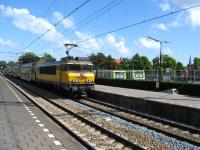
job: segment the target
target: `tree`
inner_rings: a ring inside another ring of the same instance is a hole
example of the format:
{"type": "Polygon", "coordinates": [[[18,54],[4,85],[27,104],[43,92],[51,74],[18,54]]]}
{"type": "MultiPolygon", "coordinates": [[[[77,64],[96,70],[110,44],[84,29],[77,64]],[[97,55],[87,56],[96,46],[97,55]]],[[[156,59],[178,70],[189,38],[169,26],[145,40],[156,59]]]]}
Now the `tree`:
{"type": "MultiPolygon", "coordinates": [[[[176,69],[176,60],[168,55],[162,55],[163,62],[162,63],[162,67],[163,69],[170,68],[174,70],[176,69]]],[[[153,59],[153,68],[155,69],[159,69],[160,68],[159,65],[160,65],[159,62],[159,57],[157,57],[153,59]]]]}
{"type": "Polygon", "coordinates": [[[56,60],[52,55],[45,53],[43,57],[40,58],[40,62],[47,62],[56,61],[56,60]]]}
{"type": "Polygon", "coordinates": [[[160,68],[159,60],[159,57],[155,57],[152,61],[153,63],[153,67],[156,71],[157,70],[160,68]]]}
{"type": "Polygon", "coordinates": [[[98,53],[95,55],[96,54],[91,54],[89,57],[90,60],[93,64],[96,70],[97,69],[105,69],[106,56],[102,53],[98,53]]]}
{"type": "Polygon", "coordinates": [[[114,60],[110,54],[109,57],[108,55],[105,62],[105,66],[104,69],[109,69],[107,70],[115,69],[115,67],[116,65],[114,60]]]}
{"type": "Polygon", "coordinates": [[[141,56],[142,62],[142,69],[146,70],[150,70],[152,67],[152,65],[148,58],[145,56],[141,56]]]}
{"type": "Polygon", "coordinates": [[[185,70],[185,68],[182,63],[178,61],[176,65],[176,70],[179,70],[177,71],[181,70],[185,70]]]}
{"type": "Polygon", "coordinates": [[[129,70],[131,63],[130,59],[126,58],[121,58],[121,62],[119,66],[119,69],[124,70],[129,70]]]}
{"type": "Polygon", "coordinates": [[[28,52],[24,54],[19,57],[18,60],[19,64],[22,64],[31,62],[35,62],[39,60],[39,58],[36,54],[31,52],[28,52]]]}
{"type": "Polygon", "coordinates": [[[138,53],[134,55],[131,60],[131,64],[130,69],[139,69],[137,70],[142,69],[143,69],[142,60],[142,59],[138,53]]]}
{"type": "Polygon", "coordinates": [[[10,67],[12,67],[16,66],[17,63],[13,61],[10,61],[6,64],[10,67]]]}
{"type": "Polygon", "coordinates": [[[6,61],[0,61],[0,72],[4,70],[5,69],[7,65],[6,61]]]}
{"type": "Polygon", "coordinates": [[[199,70],[200,70],[200,58],[195,57],[194,60],[194,69],[199,70]]]}

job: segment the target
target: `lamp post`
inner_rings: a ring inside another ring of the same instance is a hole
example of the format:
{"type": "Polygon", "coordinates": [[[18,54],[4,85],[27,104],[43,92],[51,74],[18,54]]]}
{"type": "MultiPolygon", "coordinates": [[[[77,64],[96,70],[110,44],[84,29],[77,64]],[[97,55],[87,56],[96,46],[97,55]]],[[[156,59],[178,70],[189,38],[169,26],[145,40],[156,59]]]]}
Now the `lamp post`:
{"type": "Polygon", "coordinates": [[[151,37],[147,37],[150,39],[154,41],[159,43],[160,44],[160,48],[159,61],[159,65],[160,73],[158,85],[156,85],[156,89],[157,87],[159,90],[160,87],[160,83],[162,74],[161,70],[162,72],[162,62],[163,64],[162,55],[162,49],[163,43],[167,44],[171,42],[167,41],[162,41],[151,37]]]}

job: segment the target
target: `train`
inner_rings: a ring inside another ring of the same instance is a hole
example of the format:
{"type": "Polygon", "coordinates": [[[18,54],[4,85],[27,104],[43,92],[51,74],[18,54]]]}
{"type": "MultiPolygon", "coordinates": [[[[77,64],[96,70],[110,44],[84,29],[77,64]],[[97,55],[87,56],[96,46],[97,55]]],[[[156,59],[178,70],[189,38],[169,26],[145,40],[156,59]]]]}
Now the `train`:
{"type": "Polygon", "coordinates": [[[8,68],[7,74],[12,76],[17,77],[28,82],[32,82],[49,86],[52,86],[57,89],[61,89],[65,91],[68,97],[80,97],[78,96],[87,97],[90,93],[90,92],[94,90],[94,84],[95,76],[93,72],[93,66],[92,62],[89,61],[89,59],[81,57],[77,57],[74,59],[63,59],[59,61],[56,61],[44,63],[38,63],[36,62],[23,64],[20,66],[16,67],[8,68]]]}
{"type": "Polygon", "coordinates": [[[98,78],[102,78],[117,79],[123,79],[138,80],[145,80],[145,74],[144,70],[97,70],[96,73],[96,77],[98,78]]]}

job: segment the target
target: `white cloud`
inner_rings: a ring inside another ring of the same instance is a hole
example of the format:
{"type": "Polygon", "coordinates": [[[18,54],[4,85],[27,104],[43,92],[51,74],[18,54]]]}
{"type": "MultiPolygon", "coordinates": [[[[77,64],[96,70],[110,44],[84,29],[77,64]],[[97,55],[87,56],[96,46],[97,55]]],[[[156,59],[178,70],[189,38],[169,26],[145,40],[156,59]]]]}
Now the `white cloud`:
{"type": "Polygon", "coordinates": [[[140,45],[145,48],[152,49],[157,49],[157,51],[160,47],[160,44],[157,42],[147,38],[141,38],[138,40],[140,45]]]}
{"type": "MultiPolygon", "coordinates": [[[[80,46],[84,49],[86,53],[91,53],[93,49],[94,50],[99,50],[101,47],[99,43],[96,39],[89,39],[89,40],[82,43],[80,43],[80,46]]],[[[75,33],[77,37],[81,40],[84,40],[88,38],[93,37],[91,35],[87,33],[84,33],[77,31],[75,33]]]]}
{"type": "Polygon", "coordinates": [[[13,49],[16,45],[16,43],[10,40],[5,40],[1,38],[0,39],[0,45],[5,45],[6,46],[13,47],[13,49]]]}
{"type": "MultiPolygon", "coordinates": [[[[60,23],[66,28],[68,28],[68,29],[73,27],[74,25],[72,17],[69,17],[65,19],[60,23]]],[[[64,16],[59,12],[55,11],[53,14],[53,17],[56,22],[61,20],[61,18],[62,20],[64,16]]]]}
{"type": "Polygon", "coordinates": [[[188,20],[190,24],[191,22],[192,26],[199,26],[200,28],[200,8],[196,8],[192,9],[188,11],[189,13],[188,20]]]}
{"type": "Polygon", "coordinates": [[[151,27],[154,27],[161,30],[166,30],[164,31],[168,30],[167,24],[166,26],[164,23],[158,23],[160,24],[155,24],[151,27]]]}
{"type": "MultiPolygon", "coordinates": [[[[183,22],[186,22],[191,25],[197,27],[197,26],[200,27],[200,7],[195,7],[197,8],[194,8],[187,10],[187,14],[186,15],[188,16],[184,17],[182,17],[186,20],[183,22]]],[[[190,7],[196,5],[198,5],[200,2],[200,0],[168,0],[168,2],[170,2],[178,6],[179,7],[183,8],[190,7]]],[[[173,25],[177,26],[175,25],[179,26],[180,24],[181,23],[177,23],[173,25]]]]}
{"type": "Polygon", "coordinates": [[[161,3],[160,2],[159,6],[162,10],[163,12],[166,11],[170,10],[171,8],[169,2],[166,1],[161,3]]]}
{"type": "Polygon", "coordinates": [[[125,46],[125,40],[122,38],[118,39],[111,34],[110,34],[105,38],[107,39],[105,39],[107,44],[112,47],[116,49],[118,53],[119,52],[121,54],[128,54],[129,53],[129,49],[125,46]]]}
{"type": "MultiPolygon", "coordinates": [[[[140,38],[138,41],[140,42],[137,42],[141,48],[152,49],[156,50],[157,52],[160,48],[160,43],[157,42],[153,40],[146,38],[140,38]]],[[[164,54],[168,54],[169,55],[173,54],[173,52],[170,48],[165,46],[164,44],[162,48],[162,53],[164,54]]]]}
{"type": "MultiPolygon", "coordinates": [[[[52,27],[52,25],[48,20],[38,17],[31,15],[29,11],[26,9],[21,9],[9,7],[5,7],[4,5],[0,5],[0,13],[1,11],[3,15],[7,17],[11,17],[12,19],[12,23],[17,27],[20,29],[27,31],[33,32],[34,33],[40,35],[45,32],[52,27]]],[[[64,44],[62,43],[66,40],[64,37],[61,33],[57,31],[55,27],[54,27],[42,38],[45,40],[52,42],[54,42],[60,39],[60,41],[55,43],[57,43],[59,45],[64,44]]]]}

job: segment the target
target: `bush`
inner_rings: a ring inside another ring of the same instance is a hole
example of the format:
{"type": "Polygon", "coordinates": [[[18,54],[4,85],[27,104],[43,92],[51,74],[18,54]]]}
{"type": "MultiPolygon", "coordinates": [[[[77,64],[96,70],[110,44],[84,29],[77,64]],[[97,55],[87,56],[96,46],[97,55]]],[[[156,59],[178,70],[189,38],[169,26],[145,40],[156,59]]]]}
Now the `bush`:
{"type": "Polygon", "coordinates": [[[151,90],[155,90],[156,84],[156,82],[154,81],[146,81],[130,80],[126,80],[114,79],[96,78],[95,81],[96,84],[98,84],[112,86],[118,87],[131,88],[136,89],[151,90]]]}
{"type": "MultiPolygon", "coordinates": [[[[154,91],[156,91],[156,81],[150,81],[126,80],[114,79],[96,78],[95,81],[96,84],[106,85],[110,86],[119,87],[127,88],[138,89],[154,91]]],[[[195,96],[200,96],[200,84],[192,84],[171,82],[161,82],[160,85],[160,89],[161,91],[173,88],[175,88],[178,90],[179,94],[183,94],[195,96]]]]}

